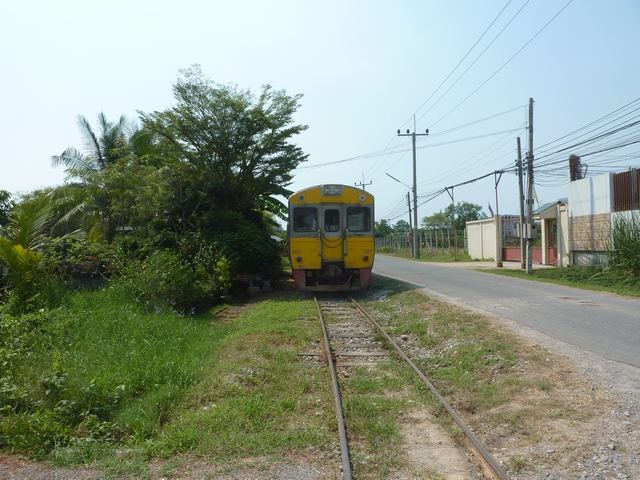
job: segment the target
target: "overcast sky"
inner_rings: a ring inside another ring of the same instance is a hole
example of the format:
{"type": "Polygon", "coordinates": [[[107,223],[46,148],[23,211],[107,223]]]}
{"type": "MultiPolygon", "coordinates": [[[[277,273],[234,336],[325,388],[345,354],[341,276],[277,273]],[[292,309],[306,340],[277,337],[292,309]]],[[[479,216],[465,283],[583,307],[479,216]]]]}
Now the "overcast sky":
{"type": "MultiPolygon", "coordinates": [[[[540,145],[579,127],[640,96],[640,2],[636,0],[575,0],[504,68],[459,107],[453,109],[512,56],[563,7],[567,0],[513,0],[445,86],[423,108],[419,108],[506,5],[507,0],[421,1],[194,1],[44,1],[2,2],[0,8],[2,154],[0,158],[0,188],[19,193],[64,181],[63,171],[51,167],[50,156],[71,145],[81,146],[75,118],[80,113],[92,120],[102,110],[113,120],[121,114],[136,118],[136,111],[161,110],[173,104],[171,87],[181,70],[197,62],[212,80],[252,88],[265,84],[304,95],[297,119],[310,127],[297,141],[310,156],[306,167],[387,149],[407,151],[322,167],[299,169],[291,186],[293,190],[320,183],[353,183],[364,178],[377,200],[377,218],[402,216],[406,187],[385,176],[385,171],[406,183],[411,183],[410,138],[396,138],[396,129],[413,127],[407,121],[417,111],[417,130],[430,129],[431,135],[419,143],[418,158],[418,194],[423,195],[508,165],[515,159],[515,136],[525,137],[525,107],[529,97],[535,98],[534,145],[540,145]],[[516,14],[512,22],[451,90],[434,103],[516,14]],[[448,133],[444,130],[512,109],[510,113],[448,133]],[[439,145],[472,137],[482,138],[439,145]]],[[[492,178],[455,190],[456,200],[495,206],[492,178]]],[[[501,213],[517,213],[515,175],[507,174],[499,185],[501,213]]],[[[540,186],[536,188],[541,203],[566,196],[566,185],[540,186]]],[[[444,208],[449,200],[445,194],[419,208],[421,217],[444,208]]]]}

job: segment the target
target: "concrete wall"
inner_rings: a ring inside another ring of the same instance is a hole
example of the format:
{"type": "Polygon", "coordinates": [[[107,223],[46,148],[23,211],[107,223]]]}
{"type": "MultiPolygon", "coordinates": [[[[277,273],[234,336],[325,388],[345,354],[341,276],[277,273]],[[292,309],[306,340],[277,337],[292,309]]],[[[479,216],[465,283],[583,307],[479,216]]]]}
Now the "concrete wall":
{"type": "Polygon", "coordinates": [[[572,263],[576,265],[589,265],[602,264],[606,259],[605,253],[610,243],[611,233],[611,214],[613,207],[613,174],[606,173],[602,175],[577,180],[569,183],[569,227],[570,235],[569,246],[572,253],[572,263]]]}
{"type": "Polygon", "coordinates": [[[558,211],[558,254],[559,266],[566,267],[570,265],[570,249],[569,226],[569,219],[568,206],[564,205],[565,206],[559,206],[558,211]]]}
{"type": "Polygon", "coordinates": [[[611,227],[611,213],[601,213],[601,214],[586,216],[578,216],[570,217],[571,240],[570,245],[573,252],[584,252],[588,251],[597,252],[601,252],[606,251],[610,243],[611,227]]]}
{"type": "Polygon", "coordinates": [[[472,259],[496,259],[496,245],[497,241],[496,224],[494,217],[470,222],[467,222],[466,226],[467,232],[468,252],[472,259]]]}
{"type": "Polygon", "coordinates": [[[580,180],[573,181],[569,183],[569,214],[571,217],[595,215],[612,212],[613,199],[613,175],[608,173],[598,176],[585,178],[580,180]]]}

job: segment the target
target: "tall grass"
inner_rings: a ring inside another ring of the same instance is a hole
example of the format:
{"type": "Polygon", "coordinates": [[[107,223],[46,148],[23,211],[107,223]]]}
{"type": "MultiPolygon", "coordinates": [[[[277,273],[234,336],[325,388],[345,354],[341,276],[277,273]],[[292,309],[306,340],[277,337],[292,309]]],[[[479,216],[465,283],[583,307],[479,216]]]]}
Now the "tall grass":
{"type": "Polygon", "coordinates": [[[57,309],[16,316],[0,311],[0,448],[43,456],[58,447],[85,441],[119,440],[130,437],[143,439],[153,434],[160,426],[185,389],[199,378],[203,368],[203,362],[212,352],[214,335],[223,335],[223,329],[212,330],[205,319],[183,317],[171,312],[156,314],[148,313],[132,302],[124,301],[113,288],[95,292],[82,292],[71,295],[66,305],[57,309]]]}
{"type": "Polygon", "coordinates": [[[610,267],[631,275],[640,276],[640,216],[635,210],[625,215],[616,217],[613,223],[612,234],[612,244],[610,250],[610,267]]]}

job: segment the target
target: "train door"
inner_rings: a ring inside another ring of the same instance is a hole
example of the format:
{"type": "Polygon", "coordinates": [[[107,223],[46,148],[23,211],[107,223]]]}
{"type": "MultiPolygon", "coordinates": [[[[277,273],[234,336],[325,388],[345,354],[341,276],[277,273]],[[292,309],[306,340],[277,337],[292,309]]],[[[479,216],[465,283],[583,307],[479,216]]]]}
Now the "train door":
{"type": "Polygon", "coordinates": [[[342,241],[344,228],[342,218],[343,217],[341,205],[333,204],[324,204],[322,208],[322,213],[321,217],[323,260],[326,261],[342,261],[343,249],[342,241]]]}

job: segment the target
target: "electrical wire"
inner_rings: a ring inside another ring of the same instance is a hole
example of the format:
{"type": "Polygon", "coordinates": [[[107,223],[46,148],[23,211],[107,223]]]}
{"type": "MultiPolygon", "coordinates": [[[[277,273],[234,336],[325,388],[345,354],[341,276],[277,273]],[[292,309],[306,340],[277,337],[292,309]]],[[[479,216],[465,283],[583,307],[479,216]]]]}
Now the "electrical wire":
{"type": "Polygon", "coordinates": [[[504,68],[518,55],[550,25],[574,0],[568,0],[547,22],[504,63],[485,80],[461,101],[436,121],[435,123],[431,124],[432,127],[438,124],[456,110],[482,88],[487,83],[493,78],[504,68]]]}
{"type": "Polygon", "coordinates": [[[523,4],[503,27],[485,48],[462,73],[432,105],[417,119],[420,120],[436,107],[440,102],[451,90],[477,62],[510,25],[521,12],[529,2],[531,0],[526,0],[523,4]]]}

